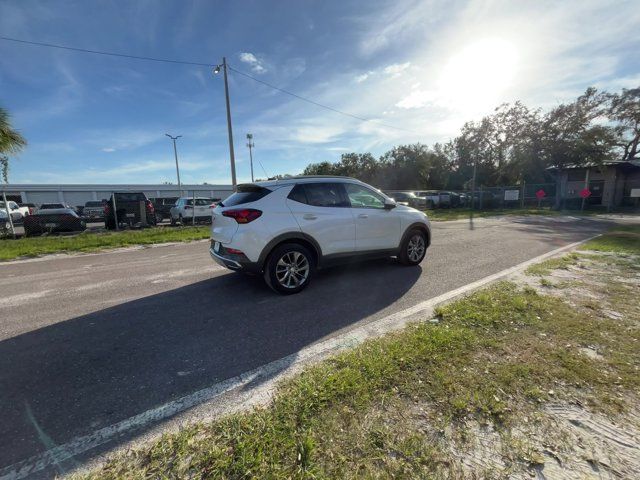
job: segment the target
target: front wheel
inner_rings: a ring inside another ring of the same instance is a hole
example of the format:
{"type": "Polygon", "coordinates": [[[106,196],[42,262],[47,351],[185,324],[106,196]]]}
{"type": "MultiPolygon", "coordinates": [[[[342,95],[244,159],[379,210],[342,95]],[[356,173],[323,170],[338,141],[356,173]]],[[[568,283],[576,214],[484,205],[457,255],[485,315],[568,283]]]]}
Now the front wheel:
{"type": "Polygon", "coordinates": [[[420,264],[425,257],[427,246],[425,233],[418,229],[416,229],[409,232],[402,244],[399,259],[402,264],[411,266],[420,264]]]}
{"type": "Polygon", "coordinates": [[[315,261],[310,251],[302,245],[294,244],[284,244],[275,248],[269,257],[266,263],[264,273],[264,279],[268,286],[278,293],[286,295],[298,293],[308,286],[315,269],[315,261]]]}

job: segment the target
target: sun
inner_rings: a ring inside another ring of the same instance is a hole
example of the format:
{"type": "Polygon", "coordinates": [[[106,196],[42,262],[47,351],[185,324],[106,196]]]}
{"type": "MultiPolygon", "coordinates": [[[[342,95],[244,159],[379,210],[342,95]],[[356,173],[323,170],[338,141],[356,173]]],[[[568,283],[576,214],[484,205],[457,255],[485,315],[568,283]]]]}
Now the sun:
{"type": "Polygon", "coordinates": [[[462,113],[473,115],[487,113],[502,101],[501,97],[514,80],[517,67],[517,50],[514,44],[506,40],[493,38],[475,41],[453,54],[443,69],[440,81],[441,100],[462,113]]]}

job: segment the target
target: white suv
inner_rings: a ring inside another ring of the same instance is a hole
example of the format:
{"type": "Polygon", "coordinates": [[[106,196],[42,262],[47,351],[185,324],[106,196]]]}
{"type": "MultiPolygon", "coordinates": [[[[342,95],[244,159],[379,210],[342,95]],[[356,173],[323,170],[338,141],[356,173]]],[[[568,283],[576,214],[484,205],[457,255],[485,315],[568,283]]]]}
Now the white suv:
{"type": "Polygon", "coordinates": [[[175,204],[170,210],[170,221],[173,226],[177,223],[184,224],[194,222],[209,221],[211,217],[211,212],[215,205],[212,199],[208,198],[198,197],[194,198],[190,197],[182,197],[177,200],[175,204]]]}
{"type": "Polygon", "coordinates": [[[237,191],[213,209],[210,254],[215,261],[227,268],[263,274],[266,282],[275,291],[285,294],[297,293],[307,286],[316,270],[346,259],[396,256],[404,265],[417,265],[423,260],[431,239],[430,222],[425,214],[410,207],[399,205],[376,189],[355,179],[343,177],[295,177],[282,180],[239,185],[237,191]]]}

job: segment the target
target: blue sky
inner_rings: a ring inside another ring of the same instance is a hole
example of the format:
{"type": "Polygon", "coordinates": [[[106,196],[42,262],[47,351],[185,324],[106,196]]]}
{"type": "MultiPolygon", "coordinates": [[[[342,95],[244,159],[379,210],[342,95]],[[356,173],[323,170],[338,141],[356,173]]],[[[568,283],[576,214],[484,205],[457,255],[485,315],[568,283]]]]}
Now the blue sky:
{"type": "MultiPolygon", "coordinates": [[[[225,54],[232,66],[263,80],[332,107],[379,122],[362,122],[297,100],[237,74],[230,76],[238,181],[250,180],[246,133],[254,133],[255,154],[269,174],[300,173],[309,162],[338,160],[341,153],[352,151],[379,154],[401,143],[445,141],[456,135],[464,121],[479,118],[499,104],[520,99],[531,106],[548,107],[573,98],[590,85],[612,90],[640,86],[640,10],[636,1],[404,1],[190,1],[166,0],[58,1],[0,0],[0,35],[96,50],[217,64],[225,54]],[[402,127],[395,130],[381,123],[402,127]]],[[[175,182],[172,144],[164,133],[181,134],[178,146],[184,183],[230,183],[223,82],[206,67],[155,63],[48,49],[0,41],[0,104],[11,112],[14,124],[30,142],[26,151],[11,160],[10,183],[142,183],[175,182]]],[[[256,175],[265,177],[261,167],[256,163],[256,175]]]]}

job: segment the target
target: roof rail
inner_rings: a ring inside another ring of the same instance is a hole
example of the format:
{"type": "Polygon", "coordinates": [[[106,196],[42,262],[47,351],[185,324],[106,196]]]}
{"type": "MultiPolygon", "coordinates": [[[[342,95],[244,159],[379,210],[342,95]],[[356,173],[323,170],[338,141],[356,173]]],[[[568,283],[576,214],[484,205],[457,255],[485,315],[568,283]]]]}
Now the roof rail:
{"type": "Polygon", "coordinates": [[[331,175],[296,175],[298,176],[289,177],[295,179],[317,178],[339,178],[357,180],[356,178],[347,176],[331,175]]]}

